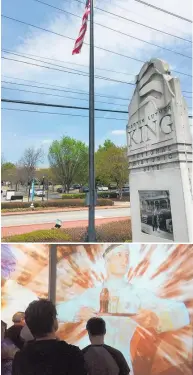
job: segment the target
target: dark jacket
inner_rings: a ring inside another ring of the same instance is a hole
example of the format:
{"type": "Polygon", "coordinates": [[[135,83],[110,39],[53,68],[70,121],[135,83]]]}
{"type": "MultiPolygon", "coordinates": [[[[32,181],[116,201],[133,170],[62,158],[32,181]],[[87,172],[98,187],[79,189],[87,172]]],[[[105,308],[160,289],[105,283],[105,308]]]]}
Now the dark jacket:
{"type": "Polygon", "coordinates": [[[4,375],[12,375],[12,367],[13,359],[17,351],[19,350],[9,338],[4,338],[1,343],[1,374],[4,375]]]}
{"type": "Polygon", "coordinates": [[[15,345],[20,349],[22,349],[24,342],[20,336],[21,332],[23,328],[23,326],[21,325],[12,325],[11,327],[6,330],[5,334],[5,338],[9,338],[14,344],[15,345]]]}
{"type": "Polygon", "coordinates": [[[13,363],[12,375],[86,375],[84,359],[83,355],[81,351],[78,347],[68,344],[64,341],[52,340],[42,340],[28,343],[20,352],[16,353],[13,363]]]}

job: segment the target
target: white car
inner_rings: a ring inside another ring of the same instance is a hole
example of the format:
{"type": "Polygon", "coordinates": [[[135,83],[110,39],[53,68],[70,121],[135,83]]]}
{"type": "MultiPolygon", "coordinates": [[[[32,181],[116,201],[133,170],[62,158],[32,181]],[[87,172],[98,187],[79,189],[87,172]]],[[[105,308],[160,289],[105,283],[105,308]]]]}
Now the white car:
{"type": "Polygon", "coordinates": [[[108,187],[104,186],[98,186],[97,189],[99,191],[108,191],[109,190],[108,187]]]}
{"type": "Polygon", "coordinates": [[[40,197],[44,196],[43,197],[45,196],[45,192],[42,191],[44,190],[38,190],[34,191],[34,196],[40,197]]]}

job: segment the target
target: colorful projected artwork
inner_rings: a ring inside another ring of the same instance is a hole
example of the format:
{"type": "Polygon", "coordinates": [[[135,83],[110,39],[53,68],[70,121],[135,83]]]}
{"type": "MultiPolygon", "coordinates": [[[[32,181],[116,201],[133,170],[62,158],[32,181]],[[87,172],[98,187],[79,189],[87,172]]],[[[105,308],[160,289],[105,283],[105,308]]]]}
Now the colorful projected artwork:
{"type": "Polygon", "coordinates": [[[48,273],[49,245],[37,245],[29,244],[15,245],[1,244],[1,308],[2,306],[1,315],[1,319],[7,323],[8,327],[12,324],[12,317],[15,312],[20,311],[24,311],[30,302],[40,297],[48,298],[48,273]]]}
{"type": "MultiPolygon", "coordinates": [[[[106,343],[122,351],[131,369],[131,375],[192,375],[193,361],[192,355],[193,349],[193,245],[170,245],[166,244],[154,245],[128,244],[120,245],[104,244],[106,245],[56,245],[57,257],[56,301],[59,323],[58,337],[83,348],[90,343],[85,328],[87,320],[93,316],[100,316],[104,318],[107,328],[106,343]]],[[[2,320],[10,326],[12,315],[17,311],[23,311],[32,300],[43,297],[48,298],[48,291],[49,245],[34,244],[8,245],[3,244],[1,252],[2,312],[2,320]]]]}
{"type": "Polygon", "coordinates": [[[193,245],[148,245],[126,244],[124,245],[113,245],[57,246],[57,308],[60,325],[58,334],[60,338],[77,345],[82,348],[89,344],[87,333],[85,329],[86,321],[93,316],[102,316],[106,322],[107,330],[106,343],[113,346],[122,351],[128,362],[132,375],[191,375],[193,362],[192,356],[193,348],[193,266],[193,245]]]}

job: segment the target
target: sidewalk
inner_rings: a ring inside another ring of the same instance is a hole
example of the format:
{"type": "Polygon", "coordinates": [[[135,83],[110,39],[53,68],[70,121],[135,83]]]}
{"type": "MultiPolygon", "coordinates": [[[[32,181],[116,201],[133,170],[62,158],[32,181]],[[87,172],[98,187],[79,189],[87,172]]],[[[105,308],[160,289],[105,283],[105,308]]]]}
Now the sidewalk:
{"type": "MultiPolygon", "coordinates": [[[[20,215],[24,215],[43,214],[56,212],[62,212],[77,211],[88,210],[88,207],[61,207],[59,208],[53,207],[49,209],[36,210],[36,209],[28,211],[10,212],[3,212],[2,211],[1,216],[20,215]]],[[[118,203],[112,206],[99,206],[95,207],[96,210],[101,209],[113,209],[117,208],[130,207],[130,203],[126,204],[123,202],[125,204],[120,203],[119,205],[118,203]]]]}
{"type": "MultiPolygon", "coordinates": [[[[54,223],[36,224],[18,226],[6,227],[2,227],[1,233],[2,237],[6,237],[18,234],[22,234],[27,233],[38,230],[45,230],[52,229],[55,225],[55,221],[54,223]]],[[[64,222],[62,223],[62,227],[63,229],[68,228],[87,227],[88,225],[88,220],[81,220],[77,221],[72,221],[64,222]]],[[[97,219],[95,220],[96,224],[96,225],[105,224],[118,221],[124,221],[128,219],[125,217],[119,217],[117,218],[109,218],[97,219]]]]}

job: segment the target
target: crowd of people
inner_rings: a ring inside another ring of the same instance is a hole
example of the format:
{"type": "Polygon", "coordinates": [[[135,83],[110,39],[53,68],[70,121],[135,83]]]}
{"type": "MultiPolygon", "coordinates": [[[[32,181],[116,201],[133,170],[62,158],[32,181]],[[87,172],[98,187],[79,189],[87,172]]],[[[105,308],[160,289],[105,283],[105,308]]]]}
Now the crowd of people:
{"type": "Polygon", "coordinates": [[[7,329],[5,322],[1,321],[1,332],[2,336],[1,347],[1,371],[2,375],[129,375],[130,370],[126,361],[122,353],[113,347],[106,345],[104,341],[106,332],[105,320],[95,317],[88,320],[86,327],[91,344],[81,351],[77,346],[71,345],[64,341],[58,339],[57,335],[58,325],[56,306],[51,301],[44,299],[31,302],[25,312],[19,312],[15,313],[12,320],[14,325],[7,329]]]}

